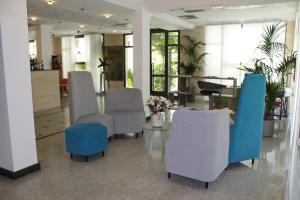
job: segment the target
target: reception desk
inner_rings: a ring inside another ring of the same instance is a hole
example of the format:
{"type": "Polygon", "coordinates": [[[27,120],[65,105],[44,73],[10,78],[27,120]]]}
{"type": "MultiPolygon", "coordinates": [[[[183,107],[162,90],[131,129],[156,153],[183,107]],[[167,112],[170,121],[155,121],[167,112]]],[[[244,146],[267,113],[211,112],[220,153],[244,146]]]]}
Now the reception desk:
{"type": "Polygon", "coordinates": [[[34,112],[38,112],[60,107],[60,101],[59,80],[59,72],[55,70],[50,70],[48,71],[32,71],[31,74],[32,88],[33,104],[33,108],[34,112]]]}

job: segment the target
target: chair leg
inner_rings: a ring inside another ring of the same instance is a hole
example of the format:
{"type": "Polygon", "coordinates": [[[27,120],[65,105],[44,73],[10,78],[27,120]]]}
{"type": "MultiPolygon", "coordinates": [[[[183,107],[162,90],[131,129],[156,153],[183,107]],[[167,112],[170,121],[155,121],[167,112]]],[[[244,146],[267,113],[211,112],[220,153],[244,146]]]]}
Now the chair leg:
{"type": "Polygon", "coordinates": [[[102,157],[106,156],[105,155],[104,150],[102,153],[102,157]]]}
{"type": "Polygon", "coordinates": [[[207,182],[205,182],[205,188],[208,189],[208,187],[209,183],[207,182]]]}
{"type": "Polygon", "coordinates": [[[138,138],[138,133],[135,133],[135,137],[138,138]]]}
{"type": "Polygon", "coordinates": [[[255,160],[256,159],[252,159],[252,166],[254,164],[255,160]]]}
{"type": "Polygon", "coordinates": [[[70,158],[73,159],[73,153],[70,153],[70,158]]]}
{"type": "Polygon", "coordinates": [[[144,130],[142,130],[141,132],[142,136],[144,134],[144,130]]]}
{"type": "Polygon", "coordinates": [[[168,179],[172,178],[171,177],[171,173],[169,171],[168,173],[168,179]]]}
{"type": "Polygon", "coordinates": [[[110,143],[112,141],[112,137],[109,137],[108,140],[110,143]]]}
{"type": "Polygon", "coordinates": [[[85,156],[85,162],[88,162],[88,156],[85,156]]]}
{"type": "Polygon", "coordinates": [[[114,134],[114,138],[117,139],[118,138],[117,134],[114,134]]]}

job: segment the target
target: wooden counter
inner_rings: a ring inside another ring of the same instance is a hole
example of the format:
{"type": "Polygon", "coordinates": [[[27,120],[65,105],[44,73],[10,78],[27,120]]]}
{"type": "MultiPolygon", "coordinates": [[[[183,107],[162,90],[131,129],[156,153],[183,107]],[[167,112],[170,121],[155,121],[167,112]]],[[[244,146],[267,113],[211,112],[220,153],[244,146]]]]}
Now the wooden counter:
{"type": "Polygon", "coordinates": [[[32,71],[31,74],[32,87],[33,103],[33,108],[34,112],[38,112],[54,108],[60,107],[60,101],[59,80],[59,72],[55,70],[51,70],[47,71],[32,71]]]}

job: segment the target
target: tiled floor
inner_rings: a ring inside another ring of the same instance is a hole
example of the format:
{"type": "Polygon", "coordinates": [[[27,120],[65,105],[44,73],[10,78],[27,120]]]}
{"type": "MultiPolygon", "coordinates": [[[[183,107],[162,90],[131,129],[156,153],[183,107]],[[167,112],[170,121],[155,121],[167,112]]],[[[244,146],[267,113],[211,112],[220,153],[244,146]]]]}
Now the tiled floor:
{"type": "MultiPolygon", "coordinates": [[[[240,164],[231,166],[206,190],[201,182],[173,175],[170,181],[164,169],[164,161],[158,134],[155,140],[154,151],[151,157],[147,155],[145,148],[144,150],[145,140],[141,137],[135,139],[132,135],[112,140],[104,158],[93,156],[87,164],[78,156],[73,161],[65,151],[64,134],[60,133],[37,140],[38,155],[42,170],[16,180],[11,180],[0,176],[0,200],[58,200],[62,199],[87,200],[107,200],[111,199],[118,200],[177,200],[204,200],[208,199],[215,200],[277,200],[284,199],[284,193],[286,185],[287,171],[287,155],[288,134],[286,130],[286,124],[283,120],[278,125],[275,137],[271,138],[264,138],[261,157],[253,166],[247,161],[240,164]]],[[[65,114],[64,123],[68,124],[67,110],[66,106],[61,110],[65,114]]],[[[61,118],[54,114],[49,118],[60,118],[57,122],[61,123],[61,118]]],[[[44,120],[37,120],[36,123],[44,123],[44,120]]]]}

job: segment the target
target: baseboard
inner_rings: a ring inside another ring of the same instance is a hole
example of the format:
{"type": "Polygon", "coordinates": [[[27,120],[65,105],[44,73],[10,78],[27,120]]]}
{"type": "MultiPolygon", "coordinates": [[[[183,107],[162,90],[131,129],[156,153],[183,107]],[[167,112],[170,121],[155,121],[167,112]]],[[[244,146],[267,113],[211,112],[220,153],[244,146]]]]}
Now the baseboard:
{"type": "Polygon", "coordinates": [[[32,165],[23,169],[19,170],[15,172],[10,171],[2,168],[0,166],[0,175],[3,175],[4,176],[12,179],[16,179],[23,176],[27,175],[33,172],[37,171],[41,169],[40,163],[38,163],[33,165],[32,165]]]}

